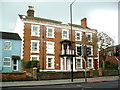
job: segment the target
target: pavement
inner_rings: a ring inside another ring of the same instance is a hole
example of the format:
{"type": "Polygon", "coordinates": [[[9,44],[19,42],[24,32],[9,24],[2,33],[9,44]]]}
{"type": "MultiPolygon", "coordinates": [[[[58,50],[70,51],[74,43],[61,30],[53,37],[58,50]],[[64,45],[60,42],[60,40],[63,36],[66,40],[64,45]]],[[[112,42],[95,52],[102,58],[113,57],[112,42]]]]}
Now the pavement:
{"type": "MultiPolygon", "coordinates": [[[[80,83],[84,83],[85,82],[85,78],[79,78],[77,79],[73,79],[73,82],[71,82],[71,79],[67,79],[53,80],[48,80],[34,81],[20,81],[8,82],[4,82],[0,83],[1,85],[1,87],[18,87],[33,86],[38,86],[53,85],[58,85],[67,84],[80,83]]],[[[87,78],[87,82],[89,83],[94,82],[103,82],[108,81],[119,80],[119,76],[108,76],[104,77],[101,77],[87,78]]]]}

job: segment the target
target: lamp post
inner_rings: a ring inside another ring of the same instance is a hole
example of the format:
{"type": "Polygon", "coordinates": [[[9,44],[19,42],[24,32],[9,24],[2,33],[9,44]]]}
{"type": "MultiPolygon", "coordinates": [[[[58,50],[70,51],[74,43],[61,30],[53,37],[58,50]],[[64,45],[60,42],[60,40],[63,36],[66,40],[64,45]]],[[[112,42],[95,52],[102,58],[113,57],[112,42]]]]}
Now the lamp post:
{"type": "MultiPolygon", "coordinates": [[[[74,0],[70,5],[70,15],[71,27],[71,55],[73,55],[72,49],[72,7],[73,3],[77,0],[74,0]]],[[[73,56],[71,58],[71,63],[72,61],[71,66],[71,80],[73,83],[73,56]]]]}

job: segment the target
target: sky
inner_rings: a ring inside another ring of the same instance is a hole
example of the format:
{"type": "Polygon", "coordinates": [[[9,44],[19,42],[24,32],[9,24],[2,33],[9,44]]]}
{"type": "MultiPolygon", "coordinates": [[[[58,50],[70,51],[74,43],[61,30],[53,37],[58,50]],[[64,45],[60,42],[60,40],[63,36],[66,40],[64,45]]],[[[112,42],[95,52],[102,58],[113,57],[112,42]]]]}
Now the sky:
{"type": "MultiPolygon", "coordinates": [[[[70,23],[70,5],[73,0],[27,0],[23,1],[23,0],[18,1],[12,0],[1,0],[0,5],[0,12],[2,12],[0,15],[0,31],[3,31],[14,32],[15,27],[18,15],[19,14],[26,15],[26,12],[28,8],[30,5],[34,6],[35,12],[35,17],[39,17],[49,19],[60,21],[61,21],[64,23],[70,23]]],[[[120,0],[76,0],[76,1],[73,5],[73,16],[72,20],[74,24],[81,24],[81,19],[85,17],[87,18],[87,26],[93,29],[97,29],[99,33],[100,32],[102,31],[105,32],[111,37],[115,40],[115,44],[118,44],[118,1],[120,0]]]]}

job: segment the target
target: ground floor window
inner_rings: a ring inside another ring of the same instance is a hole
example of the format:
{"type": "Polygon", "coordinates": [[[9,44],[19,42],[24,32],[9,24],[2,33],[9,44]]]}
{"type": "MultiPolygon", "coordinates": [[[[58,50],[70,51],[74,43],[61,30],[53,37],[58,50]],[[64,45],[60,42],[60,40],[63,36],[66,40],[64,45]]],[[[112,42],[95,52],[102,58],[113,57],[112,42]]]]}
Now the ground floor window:
{"type": "Polygon", "coordinates": [[[54,56],[47,56],[46,60],[47,64],[47,67],[45,68],[50,69],[54,69],[54,56]]]}
{"type": "Polygon", "coordinates": [[[93,59],[92,58],[88,58],[88,68],[93,68],[93,59]]]}
{"type": "Polygon", "coordinates": [[[31,56],[30,60],[33,61],[39,61],[39,55],[31,55],[31,56]]]}
{"type": "Polygon", "coordinates": [[[10,67],[11,65],[11,58],[9,57],[4,57],[3,62],[3,66],[6,67],[10,67]]]}
{"type": "Polygon", "coordinates": [[[82,59],[80,58],[76,58],[76,68],[82,68],[82,59]]]}

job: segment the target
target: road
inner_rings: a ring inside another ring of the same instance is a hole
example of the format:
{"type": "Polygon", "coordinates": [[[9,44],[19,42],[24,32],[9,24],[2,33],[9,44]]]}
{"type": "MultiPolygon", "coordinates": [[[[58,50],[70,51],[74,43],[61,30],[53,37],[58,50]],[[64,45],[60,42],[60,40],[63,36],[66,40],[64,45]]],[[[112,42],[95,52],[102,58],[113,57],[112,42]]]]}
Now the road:
{"type": "Polygon", "coordinates": [[[43,89],[48,90],[56,90],[57,88],[57,90],[61,89],[59,90],[63,89],[76,90],[94,90],[92,89],[97,90],[105,90],[103,89],[108,90],[120,90],[120,88],[117,86],[120,86],[120,82],[119,84],[118,81],[110,81],[108,82],[101,82],[87,83],[83,83],[77,84],[79,83],[75,84],[70,84],[60,85],[56,85],[42,86],[34,86],[20,87],[14,87],[4,88],[1,90],[45,90],[43,89]]]}

